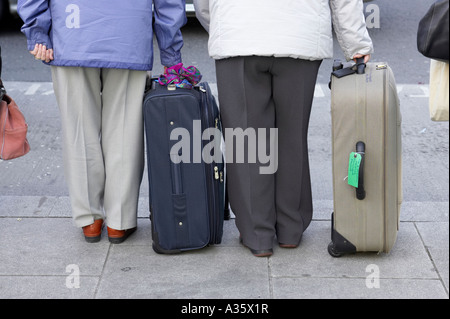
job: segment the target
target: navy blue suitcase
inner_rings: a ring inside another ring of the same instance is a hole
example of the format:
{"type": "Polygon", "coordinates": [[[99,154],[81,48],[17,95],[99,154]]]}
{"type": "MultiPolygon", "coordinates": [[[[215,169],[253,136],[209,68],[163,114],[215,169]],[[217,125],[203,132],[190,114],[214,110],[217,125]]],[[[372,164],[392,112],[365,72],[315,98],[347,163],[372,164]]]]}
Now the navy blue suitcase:
{"type": "Polygon", "coordinates": [[[145,94],[143,108],[147,154],[147,160],[150,200],[150,216],[152,227],[153,250],[161,254],[172,254],[201,248],[212,245],[220,244],[222,240],[225,203],[224,162],[220,148],[221,126],[220,115],[217,104],[208,84],[204,81],[192,89],[178,88],[172,85],[166,86],[160,85],[157,80],[152,80],[150,89],[145,94]],[[216,135],[202,134],[206,130],[216,135]],[[206,156],[200,156],[199,152],[203,152],[206,156]]]}

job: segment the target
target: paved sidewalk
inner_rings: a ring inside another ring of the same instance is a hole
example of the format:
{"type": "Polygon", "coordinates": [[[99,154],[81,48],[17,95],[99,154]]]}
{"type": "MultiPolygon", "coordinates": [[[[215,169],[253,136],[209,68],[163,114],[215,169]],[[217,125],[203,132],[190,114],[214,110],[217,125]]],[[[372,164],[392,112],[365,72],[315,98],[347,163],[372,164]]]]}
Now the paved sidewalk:
{"type": "MultiPolygon", "coordinates": [[[[81,233],[71,225],[68,197],[11,196],[1,198],[1,212],[10,212],[7,217],[1,219],[1,239],[0,298],[219,298],[269,299],[274,298],[408,298],[448,298],[448,217],[444,213],[431,220],[422,217],[448,209],[448,203],[429,203],[405,202],[398,240],[391,254],[357,254],[336,259],[327,254],[327,246],[330,240],[330,228],[329,213],[332,209],[332,201],[315,201],[316,216],[303,238],[299,248],[290,250],[276,247],[273,256],[269,258],[255,258],[238,241],[238,233],[233,220],[225,221],[225,236],[221,245],[179,255],[169,256],[155,254],[151,247],[150,223],[148,218],[139,218],[138,231],[121,245],[110,245],[104,233],[101,243],[92,244],[85,243],[81,233]],[[72,288],[76,283],[69,275],[76,275],[79,270],[79,288],[72,288]],[[369,279],[378,273],[380,277],[379,282],[369,279]]],[[[141,215],[146,215],[145,204],[146,197],[142,199],[141,215]]]]}
{"type": "Polygon", "coordinates": [[[314,218],[297,249],[282,249],[275,245],[273,257],[257,258],[239,243],[234,220],[225,221],[223,244],[198,251],[169,256],[156,254],[152,249],[150,223],[148,216],[148,189],[146,175],[143,180],[139,210],[138,231],[121,245],[109,244],[105,231],[99,243],[89,244],[84,241],[81,231],[73,226],[70,216],[70,207],[63,176],[61,155],[59,116],[49,83],[10,82],[5,84],[24,112],[30,125],[29,139],[33,149],[27,156],[13,161],[0,161],[0,298],[73,298],[230,299],[323,299],[346,298],[379,299],[449,299],[448,123],[430,123],[424,103],[427,87],[400,86],[404,127],[404,195],[398,239],[391,254],[366,253],[334,258],[327,253],[327,246],[330,241],[330,217],[333,209],[331,183],[331,165],[329,151],[329,94],[324,83],[318,86],[310,127],[310,153],[315,213],[314,218]]]}

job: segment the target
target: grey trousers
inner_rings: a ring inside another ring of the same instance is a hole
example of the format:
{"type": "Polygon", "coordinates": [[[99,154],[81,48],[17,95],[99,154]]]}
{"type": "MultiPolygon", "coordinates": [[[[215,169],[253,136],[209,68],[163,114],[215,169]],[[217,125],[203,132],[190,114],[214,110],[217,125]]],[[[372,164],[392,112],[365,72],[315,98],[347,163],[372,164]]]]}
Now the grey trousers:
{"type": "Polygon", "coordinates": [[[129,70],[67,67],[52,67],[52,73],[54,89],[61,116],[63,136],[63,152],[65,176],[69,191],[74,222],[76,226],[81,227],[91,224],[98,219],[105,219],[108,226],[114,229],[121,230],[135,227],[137,222],[138,196],[144,168],[144,140],[142,108],[146,72],[129,70]]]}
{"type": "MultiPolygon", "coordinates": [[[[266,150],[268,150],[268,128],[278,128],[278,168],[274,174],[261,174],[260,168],[264,165],[261,161],[239,163],[237,159],[226,158],[229,197],[230,205],[236,217],[236,224],[245,245],[256,250],[271,249],[276,236],[279,243],[298,245],[312,218],[313,208],[309,167],[307,138],[310,115],[317,75],[321,61],[310,61],[288,58],[263,57],[253,56],[232,58],[216,61],[216,68],[220,109],[225,132],[229,129],[266,128],[266,150]]],[[[230,142],[225,133],[225,143],[228,155],[230,142]]],[[[240,151],[235,149],[233,155],[240,151]]],[[[237,143],[232,144],[237,148],[237,143]]]]}

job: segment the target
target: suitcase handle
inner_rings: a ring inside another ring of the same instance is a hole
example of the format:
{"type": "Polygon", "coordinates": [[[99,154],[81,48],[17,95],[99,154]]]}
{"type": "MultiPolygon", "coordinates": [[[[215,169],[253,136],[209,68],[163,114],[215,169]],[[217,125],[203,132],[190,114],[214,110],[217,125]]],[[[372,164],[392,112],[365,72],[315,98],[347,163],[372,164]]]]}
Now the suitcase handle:
{"type": "MultiPolygon", "coordinates": [[[[344,67],[343,63],[338,60],[335,60],[333,66],[333,70],[331,74],[333,76],[340,78],[350,75],[355,74],[364,74],[365,72],[366,64],[364,61],[364,57],[356,59],[356,63],[351,65],[344,68],[344,67]]],[[[329,84],[330,90],[331,88],[331,80],[329,84]]]]}
{"type": "Polygon", "coordinates": [[[357,189],[356,187],[356,195],[357,199],[361,200],[365,200],[366,194],[364,186],[364,169],[365,149],[365,143],[361,141],[358,141],[356,145],[356,153],[360,154],[361,156],[361,163],[359,168],[358,187],[357,189]]]}

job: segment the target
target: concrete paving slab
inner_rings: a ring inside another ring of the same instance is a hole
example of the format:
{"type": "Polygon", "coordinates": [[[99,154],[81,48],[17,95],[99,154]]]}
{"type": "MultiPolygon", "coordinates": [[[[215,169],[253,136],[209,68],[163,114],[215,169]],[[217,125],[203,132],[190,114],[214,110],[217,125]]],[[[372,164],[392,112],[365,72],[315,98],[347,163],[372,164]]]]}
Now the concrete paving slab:
{"type": "Polygon", "coordinates": [[[73,264],[78,265],[81,275],[96,276],[100,275],[108,253],[109,244],[106,240],[93,244],[86,243],[81,231],[73,226],[72,218],[1,218],[0,247],[0,276],[49,276],[62,275],[67,276],[66,267],[73,264]]]}
{"type": "Polygon", "coordinates": [[[330,227],[328,222],[314,220],[304,234],[300,246],[295,250],[277,249],[271,259],[271,267],[272,275],[276,277],[288,276],[293,277],[322,277],[345,278],[365,278],[368,265],[377,265],[380,278],[399,278],[412,279],[416,278],[435,279],[440,279],[424,248],[418,232],[412,223],[401,223],[397,241],[393,249],[389,254],[381,253],[362,253],[346,255],[340,258],[331,257],[326,250],[330,239],[330,227]]]}
{"type": "Polygon", "coordinates": [[[79,280],[80,284],[78,288],[71,286],[66,284],[67,276],[0,276],[0,297],[3,299],[93,299],[98,282],[98,277],[80,276],[79,280]]]}
{"type": "Polygon", "coordinates": [[[434,222],[449,222],[449,202],[434,202],[428,201],[424,202],[412,201],[407,201],[402,204],[400,219],[401,221],[434,222]]]}
{"type": "Polygon", "coordinates": [[[279,299],[449,299],[439,280],[401,279],[380,279],[379,284],[379,288],[368,288],[366,285],[366,278],[273,278],[274,299],[279,299]]]}
{"type": "Polygon", "coordinates": [[[59,197],[55,197],[55,204],[54,204],[52,209],[50,212],[49,217],[63,217],[72,218],[72,213],[71,209],[70,198],[67,196],[57,196],[59,197]]]}
{"type": "Polygon", "coordinates": [[[266,299],[270,297],[269,292],[268,262],[266,258],[256,258],[250,255],[245,248],[213,247],[205,248],[200,251],[190,252],[172,256],[155,254],[149,246],[125,246],[115,245],[111,250],[98,290],[97,298],[167,298],[171,299],[188,298],[198,299],[205,298],[221,299],[234,298],[266,299]]]}
{"type": "Polygon", "coordinates": [[[47,217],[52,210],[57,200],[55,197],[39,196],[0,196],[0,217],[47,217]]]}
{"type": "Polygon", "coordinates": [[[437,270],[440,277],[448,292],[449,288],[449,223],[448,222],[419,222],[415,223],[418,230],[424,243],[425,247],[429,254],[431,259],[437,270]]]}

